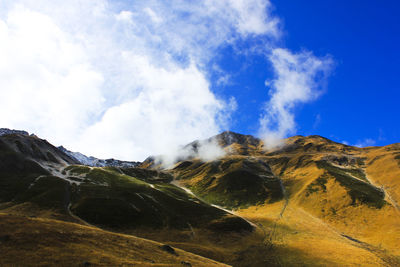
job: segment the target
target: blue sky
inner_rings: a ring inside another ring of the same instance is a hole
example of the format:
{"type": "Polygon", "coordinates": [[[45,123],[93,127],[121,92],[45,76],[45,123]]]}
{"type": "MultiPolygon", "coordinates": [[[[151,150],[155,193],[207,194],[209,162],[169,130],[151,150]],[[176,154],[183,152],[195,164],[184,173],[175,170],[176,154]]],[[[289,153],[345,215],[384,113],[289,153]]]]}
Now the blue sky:
{"type": "MultiPolygon", "coordinates": [[[[284,45],[294,51],[305,49],[312,50],[317,56],[331,55],[335,62],[334,69],[328,79],[322,95],[315,101],[300,105],[296,109],[297,133],[303,135],[318,134],[342,142],[365,145],[383,145],[399,142],[400,134],[399,122],[400,112],[398,105],[400,98],[400,74],[399,70],[400,56],[399,46],[400,42],[400,3],[396,1],[353,1],[331,0],[323,1],[311,0],[306,3],[299,1],[273,1],[274,13],[280,17],[284,26],[284,36],[282,41],[284,45]]],[[[232,130],[251,134],[257,133],[259,112],[266,97],[264,86],[265,77],[272,74],[268,71],[268,64],[262,56],[251,58],[248,68],[238,73],[234,85],[223,88],[223,93],[228,94],[233,92],[241,104],[238,109],[236,121],[232,126],[232,130]]],[[[231,64],[229,52],[222,60],[222,65],[237,71],[241,64],[231,64]]]]}
{"type": "Polygon", "coordinates": [[[47,0],[7,0],[0,3],[0,127],[28,130],[57,145],[63,145],[71,150],[103,158],[111,157],[129,160],[142,160],[151,154],[170,154],[176,156],[176,148],[196,139],[203,139],[228,129],[245,134],[252,134],[263,138],[267,145],[276,145],[279,139],[297,134],[306,135],[316,134],[353,145],[383,145],[399,142],[400,134],[398,125],[399,75],[399,17],[400,5],[393,1],[332,1],[224,0],[188,1],[176,0],[165,1],[105,0],[90,1],[78,0],[63,1],[47,0]]]}

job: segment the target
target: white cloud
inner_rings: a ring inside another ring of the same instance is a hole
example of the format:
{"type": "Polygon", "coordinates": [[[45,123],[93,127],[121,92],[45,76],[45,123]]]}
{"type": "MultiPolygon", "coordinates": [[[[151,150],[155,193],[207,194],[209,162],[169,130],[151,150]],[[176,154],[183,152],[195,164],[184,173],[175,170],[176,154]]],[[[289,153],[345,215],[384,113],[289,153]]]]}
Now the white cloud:
{"type": "Polygon", "coordinates": [[[129,101],[108,109],[100,121],[93,125],[88,127],[78,144],[83,152],[88,153],[93,151],[102,157],[117,155],[123,158],[129,158],[133,151],[139,158],[143,159],[149,155],[149,150],[161,154],[168,154],[173,149],[183,144],[191,142],[199,136],[206,136],[219,131],[219,125],[216,120],[218,113],[225,109],[225,103],[219,100],[207,89],[209,85],[203,74],[193,64],[184,69],[176,67],[172,67],[168,69],[158,67],[151,64],[146,57],[130,54],[126,56],[126,63],[131,64],[132,70],[135,74],[137,86],[144,88],[136,97],[129,101]],[[100,140],[106,140],[102,145],[95,144],[100,140]],[[94,140],[93,136],[98,136],[94,140]],[[119,142],[122,138],[123,142],[119,142]]]}
{"type": "MultiPolygon", "coordinates": [[[[294,54],[285,49],[271,48],[280,35],[279,20],[271,14],[271,3],[267,0],[247,0],[163,1],[159,0],[122,2],[102,0],[92,1],[73,0],[65,1],[43,0],[5,0],[0,5],[0,126],[28,130],[58,145],[64,145],[70,149],[99,157],[113,157],[130,160],[143,160],[147,155],[167,153],[175,150],[176,146],[198,139],[204,139],[229,127],[232,112],[237,104],[234,98],[222,100],[210,90],[209,73],[213,68],[207,65],[221,47],[257,37],[265,38],[267,45],[262,50],[274,66],[277,76],[271,83],[273,91],[265,116],[261,120],[266,134],[284,135],[294,130],[293,106],[297,103],[310,101],[318,86],[313,79],[328,65],[327,60],[317,58],[309,53],[294,54]],[[271,131],[270,125],[274,123],[278,124],[277,131],[271,131]]],[[[230,84],[230,73],[223,73],[217,83],[230,84]]],[[[218,155],[217,148],[211,155],[218,155]]]]}
{"type": "Polygon", "coordinates": [[[215,139],[211,139],[210,141],[206,141],[200,144],[198,152],[198,156],[201,160],[206,161],[211,161],[224,156],[226,154],[225,152],[219,145],[215,139]]]}
{"type": "Polygon", "coordinates": [[[8,0],[3,2],[0,12],[0,126],[14,128],[25,129],[47,139],[57,145],[61,144],[73,150],[100,157],[115,157],[132,160],[141,160],[152,154],[168,153],[177,146],[196,139],[202,139],[217,133],[229,124],[230,114],[236,104],[235,100],[223,101],[212,92],[207,77],[207,64],[219,47],[253,35],[261,34],[273,37],[276,33],[276,21],[268,15],[269,2],[260,0],[242,1],[202,1],[194,2],[178,1],[151,1],[119,2],[103,0],[93,1],[8,0]]]}
{"type": "Polygon", "coordinates": [[[296,126],[294,112],[294,108],[299,104],[306,103],[315,99],[320,95],[320,88],[323,81],[332,65],[332,60],[329,58],[317,58],[310,52],[301,52],[296,54],[286,49],[278,48],[274,48],[269,56],[271,62],[276,76],[274,80],[265,83],[271,86],[269,93],[271,98],[265,105],[264,113],[260,119],[261,128],[260,133],[264,139],[267,147],[272,147],[279,144],[279,140],[296,131],[296,126]]]}
{"type": "Polygon", "coordinates": [[[73,37],[62,31],[48,16],[21,7],[17,8],[9,12],[6,20],[0,20],[0,81],[1,89],[0,105],[2,110],[0,118],[0,125],[40,132],[42,135],[50,137],[54,135],[76,135],[88,122],[93,113],[100,112],[104,99],[99,88],[103,82],[103,75],[95,70],[90,63],[82,46],[76,43],[73,37]]]}
{"type": "Polygon", "coordinates": [[[315,120],[313,124],[313,128],[314,130],[318,128],[321,123],[322,119],[321,120],[321,116],[322,115],[318,114],[315,116],[315,120]]]}
{"type": "Polygon", "coordinates": [[[164,20],[154,12],[151,8],[147,7],[145,9],[144,7],[144,12],[149,16],[154,23],[158,23],[157,24],[162,22],[164,20]]]}
{"type": "Polygon", "coordinates": [[[196,141],[187,146],[181,147],[177,147],[173,150],[166,154],[156,156],[155,158],[156,164],[162,164],[164,168],[169,168],[173,167],[176,162],[183,160],[196,158],[204,162],[211,161],[215,160],[222,157],[226,154],[225,150],[218,144],[217,140],[213,139],[204,139],[206,140],[196,141]]]}
{"type": "Polygon", "coordinates": [[[124,10],[122,11],[115,16],[118,21],[128,22],[129,23],[133,23],[132,17],[133,15],[133,13],[129,11],[124,10]]]}
{"type": "Polygon", "coordinates": [[[234,12],[237,12],[238,19],[236,21],[236,26],[239,32],[244,35],[251,34],[268,34],[274,37],[278,37],[280,33],[278,25],[280,21],[275,17],[270,16],[269,11],[271,5],[269,1],[258,0],[254,1],[242,0],[229,0],[227,4],[232,7],[234,12]]]}
{"type": "Polygon", "coordinates": [[[358,142],[358,143],[354,145],[354,146],[362,148],[363,147],[367,147],[376,145],[376,141],[372,139],[368,138],[367,138],[363,140],[358,142]]]}

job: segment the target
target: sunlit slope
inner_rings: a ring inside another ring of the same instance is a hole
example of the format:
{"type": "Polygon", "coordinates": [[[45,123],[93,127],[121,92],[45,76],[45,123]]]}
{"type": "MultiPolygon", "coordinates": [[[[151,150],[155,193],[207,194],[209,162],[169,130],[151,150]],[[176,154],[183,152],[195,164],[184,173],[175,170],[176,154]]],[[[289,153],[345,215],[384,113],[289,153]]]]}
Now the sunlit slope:
{"type": "Polygon", "coordinates": [[[314,265],[387,265],[391,266],[400,264],[400,219],[397,205],[399,182],[399,150],[397,145],[381,148],[369,148],[363,149],[340,144],[319,136],[296,136],[286,140],[279,148],[268,150],[262,149],[262,141],[255,142],[246,150],[247,143],[222,143],[227,152],[227,156],[214,162],[202,163],[195,159],[177,163],[172,171],[180,183],[194,191],[210,202],[235,209],[237,213],[256,223],[261,223],[266,236],[280,236],[280,238],[266,238],[265,242],[275,249],[279,262],[295,266],[296,259],[305,264],[314,265]],[[234,170],[247,170],[238,178],[229,174],[234,170]],[[276,181],[277,186],[266,181],[276,181]],[[242,151],[252,152],[243,155],[242,151]]]}
{"type": "MultiPolygon", "coordinates": [[[[384,250],[375,247],[346,235],[322,220],[299,207],[294,205],[282,202],[271,205],[263,205],[242,210],[237,211],[237,214],[244,216],[254,222],[265,230],[265,237],[264,242],[268,248],[267,250],[272,262],[278,263],[278,266],[398,266],[398,259],[384,250]]],[[[253,257],[260,258],[265,257],[265,255],[260,254],[253,257]]]]}
{"type": "MultiPolygon", "coordinates": [[[[396,207],[389,199],[384,185],[376,183],[369,173],[372,168],[369,167],[369,149],[361,149],[338,144],[323,138],[314,136],[309,138],[297,137],[288,140],[290,151],[274,151],[270,157],[267,153],[266,158],[274,172],[279,174],[287,190],[289,201],[291,205],[300,207],[332,226],[342,233],[387,251],[396,255],[400,255],[400,222],[396,207]],[[285,158],[285,162],[280,162],[279,158],[285,158]]],[[[390,166],[382,168],[387,170],[390,166]]],[[[393,169],[398,170],[398,165],[393,169]]]]}
{"type": "Polygon", "coordinates": [[[72,223],[40,218],[30,218],[0,213],[0,247],[1,253],[0,266],[227,266],[225,265],[160,243],[131,236],[112,233],[95,228],[72,223]]]}
{"type": "Polygon", "coordinates": [[[260,204],[266,201],[272,203],[283,198],[283,193],[280,181],[271,171],[268,165],[259,160],[247,157],[243,157],[238,155],[211,162],[204,163],[198,160],[190,161],[185,161],[178,164],[171,172],[175,174],[177,180],[183,185],[190,187],[196,195],[200,196],[209,202],[229,208],[234,208],[243,207],[260,204]]]}
{"type": "Polygon", "coordinates": [[[366,150],[366,155],[367,159],[366,164],[366,168],[367,174],[369,178],[376,186],[380,187],[385,190],[386,194],[387,200],[388,201],[399,209],[400,197],[400,144],[394,144],[389,146],[377,148],[371,148],[366,150]]]}

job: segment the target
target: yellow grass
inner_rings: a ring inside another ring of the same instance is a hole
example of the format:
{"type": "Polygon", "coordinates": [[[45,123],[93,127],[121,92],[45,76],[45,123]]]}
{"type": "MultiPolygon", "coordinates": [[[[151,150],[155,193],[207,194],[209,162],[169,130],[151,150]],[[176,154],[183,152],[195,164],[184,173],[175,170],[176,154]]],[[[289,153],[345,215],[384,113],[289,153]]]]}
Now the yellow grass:
{"type": "Polygon", "coordinates": [[[194,266],[226,266],[226,265],[195,255],[179,249],[175,249],[176,255],[167,252],[160,248],[163,244],[127,235],[113,233],[94,228],[71,223],[39,218],[31,218],[4,214],[0,214],[0,266],[84,266],[85,262],[94,266],[183,266],[182,262],[190,263],[194,266]]]}

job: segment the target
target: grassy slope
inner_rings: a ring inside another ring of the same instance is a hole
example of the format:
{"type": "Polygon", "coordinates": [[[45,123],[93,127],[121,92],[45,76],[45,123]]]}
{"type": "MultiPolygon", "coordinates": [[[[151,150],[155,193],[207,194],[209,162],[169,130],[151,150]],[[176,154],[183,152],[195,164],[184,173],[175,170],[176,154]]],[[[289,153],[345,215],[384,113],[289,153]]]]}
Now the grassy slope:
{"type": "MultiPolygon", "coordinates": [[[[265,204],[239,206],[238,214],[260,225],[265,233],[265,244],[272,249],[267,253],[260,245],[252,245],[258,253],[247,252],[261,267],[263,259],[268,259],[270,264],[289,266],[303,265],[340,266],[347,265],[352,266],[363,265],[368,266],[393,265],[400,264],[400,222],[396,208],[391,203],[398,200],[398,176],[400,161],[396,161],[397,152],[391,152],[390,161],[382,162],[386,158],[379,158],[373,163],[375,167],[381,165],[379,172],[385,173],[386,180],[391,186],[385,189],[385,194],[375,180],[378,175],[383,182],[383,176],[371,168],[371,152],[367,149],[360,149],[338,144],[318,136],[306,138],[300,137],[290,138],[286,147],[271,153],[252,152],[252,156],[269,164],[273,173],[283,181],[287,199],[279,202],[270,202],[266,199],[265,204]],[[388,191],[392,192],[392,199],[388,200],[388,191]],[[271,252],[276,256],[271,258],[271,252]]],[[[197,186],[209,180],[210,167],[193,167],[186,163],[175,169],[184,184],[195,191],[197,186]]],[[[221,204],[220,200],[230,196],[231,192],[221,190],[217,201],[212,197],[207,197],[207,189],[202,197],[215,203],[221,204]]],[[[246,157],[229,156],[236,159],[246,157]]]]}
{"type": "Polygon", "coordinates": [[[366,170],[369,178],[379,187],[383,187],[391,199],[387,200],[399,208],[400,202],[400,145],[396,144],[385,147],[369,149],[366,152],[368,159],[366,163],[366,170]]]}
{"type": "Polygon", "coordinates": [[[0,202],[6,202],[11,200],[16,197],[18,193],[26,191],[31,183],[40,175],[45,175],[50,174],[35,162],[27,158],[11,149],[6,142],[0,139],[0,202]]]}
{"type": "Polygon", "coordinates": [[[282,199],[283,195],[281,188],[279,179],[272,174],[268,166],[261,162],[246,157],[236,156],[232,156],[216,161],[206,163],[202,163],[198,160],[190,161],[186,161],[177,165],[173,171],[182,184],[188,187],[195,193],[203,198],[208,202],[226,207],[232,209],[242,208],[267,202],[271,203],[282,199]]]}
{"type": "MultiPolygon", "coordinates": [[[[225,221],[225,226],[234,225],[238,228],[231,231],[251,231],[251,227],[243,220],[239,219],[232,224],[227,213],[198,200],[183,190],[173,185],[152,179],[155,183],[148,183],[135,177],[123,174],[112,168],[94,168],[80,171],[86,172],[86,181],[79,186],[79,190],[73,192],[71,210],[77,215],[90,223],[114,230],[129,232],[138,227],[153,228],[164,228],[187,229],[191,227],[206,228],[213,228],[221,220],[225,221]]],[[[151,178],[148,174],[147,181],[151,178]]],[[[163,175],[158,175],[163,179],[163,175]]]]}
{"type": "MultiPolygon", "coordinates": [[[[381,189],[376,185],[372,179],[368,180],[369,172],[365,164],[368,160],[367,150],[363,149],[351,148],[331,142],[327,144],[318,140],[310,140],[309,144],[304,144],[303,149],[308,146],[311,151],[309,160],[299,164],[301,156],[307,153],[306,151],[293,151],[285,155],[291,160],[283,168],[277,164],[272,166],[275,172],[279,172],[282,178],[288,186],[290,192],[289,207],[295,210],[304,210],[311,215],[320,219],[322,223],[334,228],[337,232],[351,237],[361,242],[353,245],[365,244],[361,248],[368,251],[372,251],[387,264],[392,265],[400,264],[400,221],[394,206],[387,202],[387,198],[381,189]],[[333,155],[338,159],[348,157],[350,161],[337,162],[331,159],[325,160],[333,155]]],[[[316,241],[315,255],[322,249],[316,241]]],[[[387,164],[385,170],[389,169],[387,164]]],[[[346,260],[345,256],[341,258],[346,260]]],[[[396,171],[395,167],[392,171],[396,171]]]]}
{"type": "MultiPolygon", "coordinates": [[[[189,237],[200,232],[208,233],[202,236],[203,244],[192,244],[193,250],[201,250],[208,238],[221,232],[224,240],[237,232],[238,240],[249,235],[253,229],[246,221],[207,204],[197,199],[183,190],[167,182],[173,180],[170,175],[149,170],[131,168],[122,170],[115,168],[93,168],[72,165],[62,170],[62,166],[53,161],[50,167],[56,168],[61,178],[53,176],[50,171],[41,167],[32,157],[38,154],[40,160],[48,160],[42,152],[46,150],[46,143],[31,137],[24,140],[17,136],[5,141],[3,136],[0,140],[0,212],[9,213],[1,218],[0,243],[2,254],[0,264],[20,264],[28,259],[32,265],[60,264],[65,266],[76,265],[82,260],[107,265],[122,264],[146,264],[146,258],[132,259],[130,255],[137,256],[141,250],[148,258],[148,264],[153,260],[165,264],[180,264],[177,260],[162,260],[154,246],[143,245],[136,254],[128,243],[115,242],[116,237],[110,239],[104,231],[97,231],[93,233],[86,233],[88,228],[73,226],[52,219],[75,222],[86,224],[85,220],[92,224],[118,232],[144,236],[154,232],[160,234],[155,239],[178,241],[173,236],[189,237]],[[35,244],[39,246],[38,252],[34,250],[35,244]],[[113,245],[102,246],[112,241],[113,245]],[[79,183],[72,184],[64,179],[79,183]]],[[[198,266],[209,266],[209,260],[200,258],[193,262],[198,266]]]]}
{"type": "MultiPolygon", "coordinates": [[[[85,197],[77,196],[72,207],[73,212],[90,223],[121,232],[127,233],[170,244],[208,258],[229,263],[234,262],[236,258],[234,254],[243,248],[255,244],[259,244],[260,233],[251,233],[252,229],[243,219],[227,214],[196,199],[185,191],[171,184],[155,182],[150,185],[144,181],[118,173],[111,169],[97,168],[90,170],[79,167],[81,172],[88,172],[87,177],[100,183],[108,183],[107,187],[90,184],[82,184],[78,193],[85,197]],[[132,213],[132,208],[125,203],[130,203],[143,212],[139,213],[132,213]]],[[[132,176],[140,170],[122,170],[132,176]]],[[[157,176],[164,178],[163,174],[157,176]]],[[[150,180],[147,175],[145,180],[150,180]]],[[[69,167],[71,171],[75,167],[69,167]]]]}
{"type": "MultiPolygon", "coordinates": [[[[331,142],[326,143],[320,140],[309,140],[309,144],[304,144],[303,148],[308,146],[312,152],[308,161],[298,164],[301,156],[308,152],[302,151],[294,151],[285,154],[290,160],[283,171],[279,164],[271,165],[275,172],[280,172],[282,178],[288,186],[291,194],[289,200],[291,207],[295,209],[303,209],[312,215],[320,219],[338,231],[370,245],[390,261],[400,262],[400,221],[394,206],[389,203],[386,195],[370,176],[368,166],[369,156],[366,149],[353,148],[331,142]],[[336,160],[332,160],[332,155],[336,155],[336,160]],[[337,160],[345,157],[350,160],[337,160]],[[316,147],[320,147],[320,152],[316,151],[316,147]]],[[[389,170],[391,166],[387,165],[381,169],[389,170]]],[[[391,172],[396,172],[399,168],[393,168],[391,172]]]]}
{"type": "MultiPolygon", "coordinates": [[[[282,202],[271,205],[264,205],[247,209],[240,210],[239,214],[251,220],[261,226],[265,231],[265,243],[268,244],[269,252],[272,257],[271,261],[278,263],[279,266],[386,266],[386,262],[380,258],[382,253],[385,259],[393,260],[380,251],[376,253],[372,252],[363,245],[342,236],[340,232],[322,220],[316,217],[294,204],[290,204],[286,207],[282,217],[280,216],[284,203],[282,202]]],[[[260,255],[254,255],[254,258],[260,258],[260,255]]]]}
{"type": "Polygon", "coordinates": [[[162,249],[163,244],[131,236],[107,232],[100,229],[60,221],[38,218],[29,218],[12,215],[0,214],[0,249],[1,253],[0,266],[84,266],[96,266],[186,266],[181,263],[189,263],[193,266],[227,266],[176,248],[174,254],[162,249]]]}
{"type": "MultiPolygon", "coordinates": [[[[237,217],[227,216],[204,219],[197,215],[193,217],[193,197],[176,187],[163,183],[171,179],[168,175],[151,175],[151,179],[140,170],[132,170],[121,174],[116,168],[94,169],[83,167],[68,167],[69,172],[75,175],[89,174],[78,193],[71,189],[72,210],[91,222],[112,229],[164,242],[200,255],[237,266],[400,266],[400,222],[395,203],[399,201],[399,147],[368,149],[359,149],[338,144],[319,137],[304,138],[296,137],[287,140],[288,146],[271,153],[260,152],[258,147],[251,147],[252,158],[232,155],[216,163],[187,162],[171,172],[181,177],[181,182],[208,201],[237,209],[236,213],[257,224],[257,229],[251,233],[238,231],[244,224],[237,217]],[[129,221],[130,225],[148,225],[150,221],[157,223],[152,229],[137,227],[127,229],[121,222],[121,218],[130,218],[129,213],[137,209],[150,211],[142,222],[129,221]],[[159,221],[152,211],[155,206],[157,210],[164,210],[168,207],[175,207],[173,212],[166,211],[159,221]],[[187,216],[173,216],[178,212],[187,210],[187,216]],[[280,190],[280,179],[286,191],[280,190]],[[144,198],[144,202],[136,198],[137,194],[144,198]],[[97,222],[99,214],[106,217],[97,222]],[[124,212],[117,212],[121,207],[125,207],[124,212]],[[271,171],[265,166],[264,162],[271,166],[271,171]],[[165,228],[175,224],[180,227],[165,228]],[[204,228],[204,221],[211,222],[204,228]],[[250,190],[246,187],[250,178],[250,190]],[[259,163],[254,164],[254,156],[259,163]],[[380,186],[386,191],[383,195],[380,186]],[[169,204],[163,207],[160,202],[169,204]],[[268,177],[262,177],[266,172],[268,177]]],[[[41,182],[32,187],[37,194],[24,194],[25,202],[10,208],[25,211],[23,205],[29,203],[28,207],[41,208],[41,200],[53,195],[45,190],[40,191],[41,182]]],[[[61,198],[41,212],[40,216],[49,216],[64,210],[61,198]]],[[[244,151],[236,143],[228,148],[235,147],[239,151],[244,151]]]]}
{"type": "MultiPolygon", "coordinates": [[[[190,248],[191,251],[205,256],[230,260],[233,248],[224,249],[224,245],[231,246],[233,241],[239,242],[259,236],[251,233],[252,227],[243,219],[230,215],[223,211],[200,201],[181,189],[173,185],[161,182],[157,179],[153,179],[151,184],[137,178],[123,174],[114,168],[90,168],[82,166],[68,166],[64,172],[70,179],[74,174],[77,180],[84,181],[80,186],[72,185],[62,179],[51,176],[44,176],[33,184],[30,188],[19,195],[18,201],[13,202],[11,206],[1,211],[13,214],[74,221],[82,222],[68,216],[67,206],[71,200],[71,209],[73,213],[91,224],[117,232],[130,234],[170,243],[181,248],[190,248]],[[222,254],[216,253],[215,247],[221,250],[222,254]],[[66,197],[67,190],[70,196],[66,197]]],[[[124,170],[131,175],[138,172],[142,174],[148,170],[124,170]]],[[[72,250],[68,257],[75,255],[75,249],[67,247],[72,250]]],[[[17,245],[10,250],[10,254],[15,253],[17,245]]],[[[157,175],[161,180],[166,179],[165,175],[157,175]]],[[[83,256],[89,250],[85,249],[82,253],[83,256]]],[[[157,174],[151,171],[152,175],[157,174]]],[[[29,238],[27,234],[24,238],[29,238]]],[[[148,176],[144,178],[152,178],[148,176]]]]}

